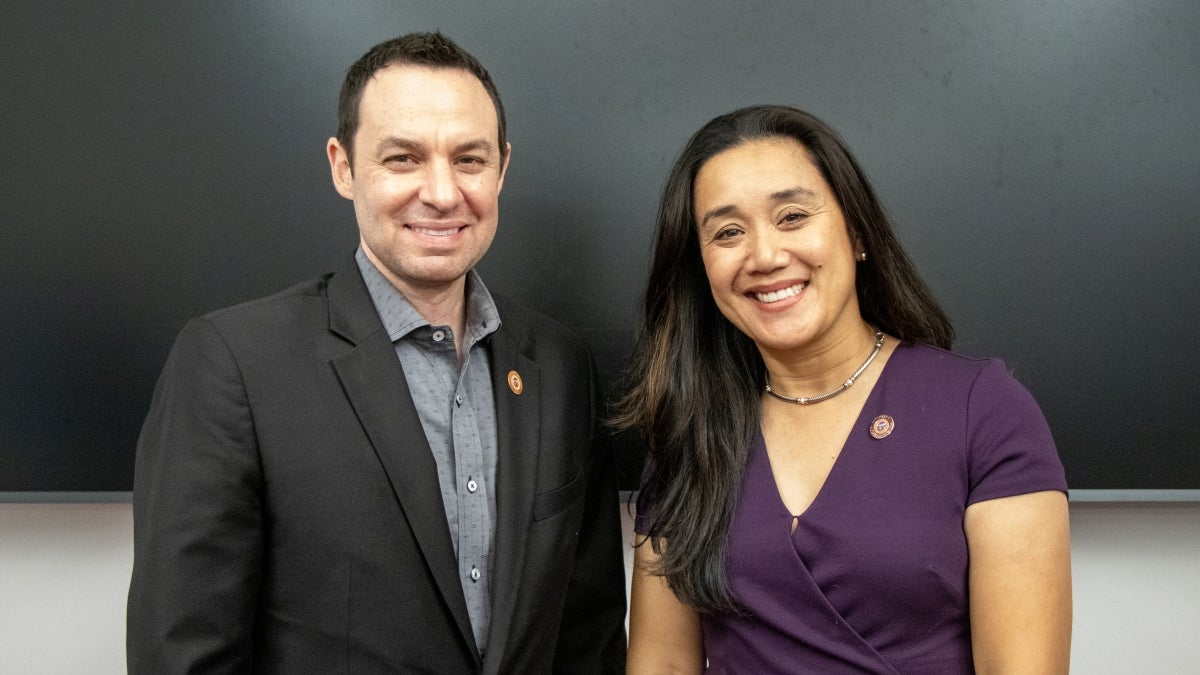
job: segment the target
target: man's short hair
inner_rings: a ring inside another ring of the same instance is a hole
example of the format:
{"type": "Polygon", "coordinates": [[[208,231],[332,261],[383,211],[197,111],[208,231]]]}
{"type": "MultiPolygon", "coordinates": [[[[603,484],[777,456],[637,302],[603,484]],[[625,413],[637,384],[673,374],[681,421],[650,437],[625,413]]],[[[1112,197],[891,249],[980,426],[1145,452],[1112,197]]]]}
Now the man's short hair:
{"type": "Polygon", "coordinates": [[[488,72],[476,58],[439,32],[419,32],[404,35],[381,43],[373,47],[348,69],[339,95],[337,139],[353,163],[353,139],[359,124],[359,104],[366,84],[376,72],[391,65],[406,64],[440,68],[455,68],[465,70],[475,76],[481,83],[494,104],[498,120],[499,151],[502,158],[507,150],[505,113],[499,94],[488,72]]]}

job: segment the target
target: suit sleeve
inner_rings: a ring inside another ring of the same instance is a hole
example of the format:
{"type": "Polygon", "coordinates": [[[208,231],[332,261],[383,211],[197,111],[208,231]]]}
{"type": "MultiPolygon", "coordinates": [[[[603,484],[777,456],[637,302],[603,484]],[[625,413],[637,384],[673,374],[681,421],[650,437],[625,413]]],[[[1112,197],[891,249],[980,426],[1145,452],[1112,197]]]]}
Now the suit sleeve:
{"type": "Polygon", "coordinates": [[[263,547],[263,518],[260,495],[261,475],[252,416],[241,372],[232,353],[211,322],[197,318],[184,329],[173,348],[161,376],[137,448],[133,501],[135,554],[127,610],[127,656],[129,673],[246,672],[251,668],[251,642],[263,547]]]}
{"type": "MultiPolygon", "coordinates": [[[[602,442],[598,434],[593,433],[591,456],[588,464],[584,511],[572,577],[569,584],[555,656],[554,673],[623,673],[625,668],[626,642],[624,623],[626,612],[624,566],[619,505],[614,457],[608,445],[602,442]]],[[[593,406],[595,411],[595,372],[590,372],[593,406]]]]}

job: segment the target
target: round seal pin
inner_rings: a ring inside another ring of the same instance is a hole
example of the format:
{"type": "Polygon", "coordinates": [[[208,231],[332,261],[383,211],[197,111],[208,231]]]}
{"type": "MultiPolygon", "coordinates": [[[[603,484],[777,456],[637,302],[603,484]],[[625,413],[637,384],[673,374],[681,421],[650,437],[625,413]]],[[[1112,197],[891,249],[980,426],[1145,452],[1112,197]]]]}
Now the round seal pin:
{"type": "Polygon", "coordinates": [[[893,431],[895,424],[892,417],[888,415],[879,415],[872,421],[869,431],[871,436],[876,439],[882,439],[888,436],[893,431]]]}
{"type": "Polygon", "coordinates": [[[521,395],[524,387],[522,378],[518,372],[514,370],[510,370],[507,375],[507,382],[510,389],[515,395],[521,395]]]}

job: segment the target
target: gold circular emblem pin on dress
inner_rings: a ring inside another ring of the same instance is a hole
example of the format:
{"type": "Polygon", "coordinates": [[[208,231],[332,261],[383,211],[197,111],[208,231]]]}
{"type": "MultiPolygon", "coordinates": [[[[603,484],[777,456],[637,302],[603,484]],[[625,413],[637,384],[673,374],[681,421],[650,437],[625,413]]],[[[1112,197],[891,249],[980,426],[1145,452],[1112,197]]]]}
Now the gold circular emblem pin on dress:
{"type": "Polygon", "coordinates": [[[869,430],[872,437],[876,439],[882,439],[888,436],[893,431],[895,424],[893,418],[888,415],[878,415],[872,422],[869,430]]]}
{"type": "Polygon", "coordinates": [[[508,386],[513,393],[518,396],[522,394],[524,385],[521,377],[517,371],[512,370],[508,372],[507,377],[508,386]]]}

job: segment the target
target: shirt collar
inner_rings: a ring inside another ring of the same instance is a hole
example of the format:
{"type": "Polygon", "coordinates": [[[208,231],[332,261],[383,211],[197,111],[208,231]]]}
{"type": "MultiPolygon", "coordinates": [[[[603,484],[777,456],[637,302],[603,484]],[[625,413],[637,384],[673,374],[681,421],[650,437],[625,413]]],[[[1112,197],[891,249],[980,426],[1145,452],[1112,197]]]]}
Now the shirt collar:
{"type": "MultiPolygon", "coordinates": [[[[390,339],[394,342],[404,337],[419,327],[431,325],[420,315],[403,294],[388,281],[367,256],[360,245],[355,254],[355,259],[371,298],[390,339]]],[[[495,302],[477,272],[472,268],[466,275],[466,292],[467,298],[465,332],[463,345],[466,349],[496,331],[501,324],[495,302]]]]}

